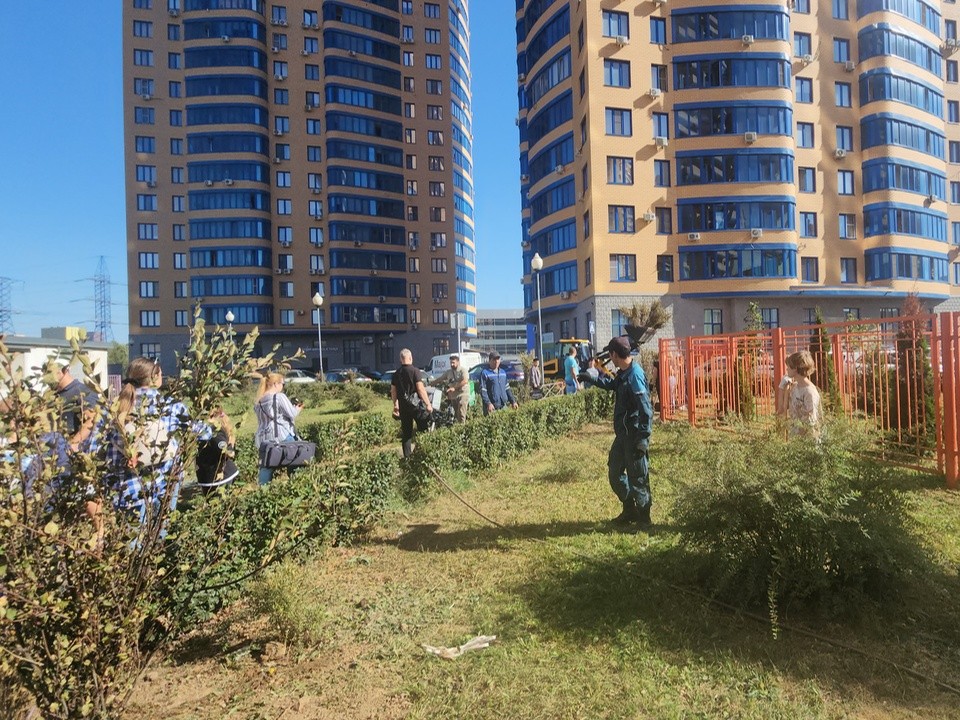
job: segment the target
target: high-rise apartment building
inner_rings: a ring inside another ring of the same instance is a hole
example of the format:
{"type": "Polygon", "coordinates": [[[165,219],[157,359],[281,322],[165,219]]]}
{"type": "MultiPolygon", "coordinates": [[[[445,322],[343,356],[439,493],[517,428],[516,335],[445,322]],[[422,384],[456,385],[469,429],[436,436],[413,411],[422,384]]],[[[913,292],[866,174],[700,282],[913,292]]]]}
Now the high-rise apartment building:
{"type": "Polygon", "coordinates": [[[585,335],[594,320],[599,343],[622,332],[621,306],[660,297],[673,311],[672,335],[709,334],[743,329],[748,303],[755,300],[767,326],[804,324],[820,306],[827,318],[894,316],[907,293],[917,293],[930,308],[960,305],[960,85],[956,3],[913,0],[758,0],[748,3],[684,0],[518,0],[516,6],[526,310],[535,323],[535,278],[541,282],[544,330],[565,336],[585,335]],[[545,260],[539,279],[529,271],[535,252],[545,260]]]}
{"type": "Polygon", "coordinates": [[[472,119],[467,0],[242,0],[123,0],[124,92],[130,328],[131,353],[158,356],[166,368],[186,343],[193,307],[199,301],[205,321],[226,325],[228,313],[238,334],[259,326],[264,351],[279,342],[287,353],[301,346],[316,368],[319,320],[324,367],[394,367],[402,345],[421,358],[449,350],[456,342],[450,316],[460,311],[467,337],[476,333],[472,163],[472,119]],[[311,300],[318,291],[324,298],[318,311],[311,300]]]}

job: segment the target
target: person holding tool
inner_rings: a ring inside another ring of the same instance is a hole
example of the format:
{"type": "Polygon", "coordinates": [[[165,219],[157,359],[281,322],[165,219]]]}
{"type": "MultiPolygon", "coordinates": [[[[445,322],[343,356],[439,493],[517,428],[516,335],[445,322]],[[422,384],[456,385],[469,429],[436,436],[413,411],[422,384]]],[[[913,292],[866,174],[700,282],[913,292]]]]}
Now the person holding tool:
{"type": "Polygon", "coordinates": [[[621,524],[638,524],[645,527],[651,524],[652,497],[649,484],[649,443],[652,432],[653,413],[646,378],[642,369],[631,355],[631,344],[627,336],[612,338],[599,358],[595,358],[594,365],[601,371],[601,359],[606,353],[618,372],[614,377],[601,373],[596,377],[589,371],[580,373],[578,379],[586,385],[591,385],[615,392],[614,425],[615,437],[608,454],[608,476],[611,487],[622,504],[622,513],[612,521],[621,524]]]}

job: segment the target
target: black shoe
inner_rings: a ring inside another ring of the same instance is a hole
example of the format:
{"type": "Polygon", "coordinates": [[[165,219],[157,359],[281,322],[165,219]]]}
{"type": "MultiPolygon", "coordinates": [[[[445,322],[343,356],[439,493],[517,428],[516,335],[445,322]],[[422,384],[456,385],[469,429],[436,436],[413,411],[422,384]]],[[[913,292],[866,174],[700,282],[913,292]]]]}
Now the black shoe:
{"type": "Polygon", "coordinates": [[[616,517],[611,520],[611,523],[625,525],[634,522],[635,510],[635,506],[629,502],[624,502],[622,512],[616,517]]]}
{"type": "Polygon", "coordinates": [[[649,526],[652,524],[651,515],[651,505],[647,505],[645,506],[635,506],[634,521],[635,522],[642,526],[649,526]]]}

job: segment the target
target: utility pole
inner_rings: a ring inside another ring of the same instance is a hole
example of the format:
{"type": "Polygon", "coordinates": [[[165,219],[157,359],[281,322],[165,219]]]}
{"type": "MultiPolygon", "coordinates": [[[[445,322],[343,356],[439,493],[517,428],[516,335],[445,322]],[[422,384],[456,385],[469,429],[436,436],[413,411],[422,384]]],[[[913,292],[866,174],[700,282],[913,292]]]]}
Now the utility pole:
{"type": "Polygon", "coordinates": [[[0,277],[0,334],[14,333],[13,318],[13,312],[11,302],[11,287],[14,281],[13,279],[6,277],[0,277]]]}
{"type": "Polygon", "coordinates": [[[95,291],[95,323],[94,338],[100,342],[108,342],[113,339],[112,330],[110,278],[105,256],[100,256],[96,273],[94,277],[95,291]]]}

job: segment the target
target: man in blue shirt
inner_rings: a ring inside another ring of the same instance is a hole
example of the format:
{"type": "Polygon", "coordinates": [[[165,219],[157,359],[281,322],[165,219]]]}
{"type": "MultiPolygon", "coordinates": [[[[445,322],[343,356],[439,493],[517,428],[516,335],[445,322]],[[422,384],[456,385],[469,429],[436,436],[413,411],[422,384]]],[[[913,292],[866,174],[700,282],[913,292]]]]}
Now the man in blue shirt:
{"type": "Polygon", "coordinates": [[[514,409],[519,406],[509,386],[506,371],[500,368],[500,355],[496,352],[491,352],[488,357],[488,367],[482,370],[479,381],[484,415],[487,415],[495,410],[499,410],[509,405],[514,409]]]}
{"type": "Polygon", "coordinates": [[[572,346],[568,349],[568,353],[564,360],[565,394],[575,394],[580,388],[580,384],[578,380],[578,375],[580,371],[580,367],[576,357],[577,352],[576,347],[572,346]]]}
{"type": "Polygon", "coordinates": [[[618,372],[614,377],[601,375],[595,379],[590,373],[582,373],[580,377],[586,383],[615,392],[614,425],[615,437],[608,454],[608,476],[611,487],[621,501],[624,510],[613,522],[622,523],[635,523],[649,527],[652,498],[649,483],[649,441],[652,431],[653,412],[644,371],[631,355],[631,345],[627,337],[614,337],[605,348],[618,372]]]}

